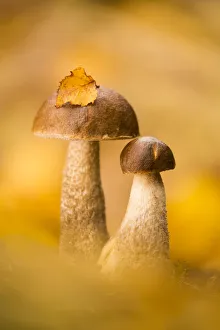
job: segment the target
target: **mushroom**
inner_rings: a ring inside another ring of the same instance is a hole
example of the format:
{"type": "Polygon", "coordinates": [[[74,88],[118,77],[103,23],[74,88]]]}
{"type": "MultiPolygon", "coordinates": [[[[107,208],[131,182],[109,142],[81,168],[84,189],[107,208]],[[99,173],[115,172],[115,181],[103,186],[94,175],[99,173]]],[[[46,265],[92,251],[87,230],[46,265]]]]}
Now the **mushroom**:
{"type": "Polygon", "coordinates": [[[110,239],[103,249],[98,263],[100,264],[104,273],[112,273],[119,272],[125,269],[133,269],[142,268],[158,262],[169,259],[169,236],[167,223],[166,200],[164,187],[160,172],[172,169],[176,166],[173,154],[170,148],[163,142],[153,137],[141,137],[133,140],[125,146],[121,153],[120,160],[123,173],[134,173],[134,178],[131,190],[130,197],[126,213],[120,228],[114,237],[110,239]]]}
{"type": "Polygon", "coordinates": [[[104,197],[100,177],[99,148],[99,141],[104,140],[130,139],[139,135],[139,131],[137,119],[134,111],[130,104],[118,92],[100,86],[97,90],[98,94],[94,103],[87,106],[78,106],[68,103],[59,108],[55,107],[57,94],[56,92],[44,103],[38,112],[34,121],[33,128],[34,134],[45,138],[54,138],[70,140],[65,170],[64,169],[61,202],[61,223],[60,244],[59,249],[61,254],[69,256],[74,260],[77,258],[87,261],[97,261],[102,248],[108,239],[108,234],[106,226],[104,197]]]}

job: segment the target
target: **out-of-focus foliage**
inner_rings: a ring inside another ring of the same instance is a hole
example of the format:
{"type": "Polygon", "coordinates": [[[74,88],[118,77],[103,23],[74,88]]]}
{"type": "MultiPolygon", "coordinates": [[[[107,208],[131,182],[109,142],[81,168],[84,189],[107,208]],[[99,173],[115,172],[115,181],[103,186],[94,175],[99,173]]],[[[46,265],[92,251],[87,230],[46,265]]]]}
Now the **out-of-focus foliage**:
{"type": "Polygon", "coordinates": [[[171,238],[171,248],[174,258],[178,257],[184,259],[185,255],[187,255],[188,262],[202,266],[213,268],[220,268],[220,242],[218,238],[220,235],[220,217],[219,198],[220,194],[219,177],[218,173],[213,173],[213,176],[203,172],[201,175],[188,181],[182,185],[182,191],[178,192],[169,207],[170,215],[170,230],[173,234],[171,238]],[[192,227],[195,230],[187,230],[192,227]]]}
{"type": "Polygon", "coordinates": [[[199,291],[193,287],[167,276],[160,271],[157,276],[153,276],[148,272],[139,276],[130,274],[121,281],[112,282],[100,276],[95,268],[81,266],[76,268],[59,259],[55,251],[39,244],[14,239],[9,242],[1,242],[0,293],[0,328],[5,330],[12,329],[40,329],[45,330],[54,329],[58,330],[69,329],[105,329],[109,330],[134,329],[152,329],[156,330],[175,329],[182,329],[217,330],[220,324],[219,313],[220,302],[218,293],[207,287],[199,291]]]}
{"type": "Polygon", "coordinates": [[[70,76],[65,77],[60,83],[60,85],[58,89],[56,103],[56,107],[61,107],[68,102],[73,105],[78,105],[85,106],[89,104],[94,102],[97,97],[97,88],[95,80],[90,76],[87,75],[84,68],[78,67],[72,71],[70,76]]]}

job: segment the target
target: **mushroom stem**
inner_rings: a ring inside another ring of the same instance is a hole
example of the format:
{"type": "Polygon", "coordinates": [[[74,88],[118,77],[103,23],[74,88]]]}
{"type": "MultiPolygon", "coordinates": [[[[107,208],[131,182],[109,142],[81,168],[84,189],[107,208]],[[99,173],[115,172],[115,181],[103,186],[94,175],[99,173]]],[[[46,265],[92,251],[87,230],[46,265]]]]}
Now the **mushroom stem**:
{"type": "Polygon", "coordinates": [[[126,269],[134,269],[157,265],[162,262],[162,264],[167,263],[169,256],[169,236],[167,224],[166,207],[166,199],[164,186],[159,172],[148,172],[144,173],[135,174],[132,186],[128,205],[126,213],[118,233],[107,243],[103,249],[99,262],[102,268],[103,273],[111,274],[123,272],[126,269]]]}
{"type": "Polygon", "coordinates": [[[159,172],[148,172],[141,174],[135,174],[130,195],[130,197],[126,213],[119,232],[118,238],[118,247],[120,250],[120,245],[124,246],[126,244],[129,251],[132,251],[135,257],[143,255],[155,258],[169,258],[169,236],[167,223],[166,200],[165,190],[161,176],[159,172]]]}
{"type": "Polygon", "coordinates": [[[99,161],[99,142],[92,142],[81,140],[74,140],[69,143],[66,165],[63,178],[61,204],[61,224],[60,247],[60,253],[64,255],[68,255],[73,259],[79,258],[82,261],[96,261],[102,249],[108,238],[105,217],[105,207],[104,196],[101,184],[99,161]]]}

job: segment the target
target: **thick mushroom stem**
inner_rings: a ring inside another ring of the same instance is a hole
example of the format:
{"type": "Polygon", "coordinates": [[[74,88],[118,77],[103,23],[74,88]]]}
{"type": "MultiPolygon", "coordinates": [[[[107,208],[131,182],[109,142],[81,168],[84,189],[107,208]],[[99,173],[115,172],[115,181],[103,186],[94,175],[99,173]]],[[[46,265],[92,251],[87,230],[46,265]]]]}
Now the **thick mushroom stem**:
{"type": "Polygon", "coordinates": [[[102,268],[102,273],[119,273],[125,270],[138,269],[157,265],[167,263],[169,256],[169,236],[167,224],[166,205],[166,199],[164,186],[159,172],[146,172],[148,173],[135,174],[131,190],[128,206],[124,219],[118,232],[115,237],[110,240],[103,249],[99,262],[102,268]]]}
{"type": "Polygon", "coordinates": [[[102,249],[108,238],[105,217],[105,207],[104,196],[101,184],[99,161],[99,142],[90,142],[82,140],[70,141],[67,158],[66,165],[64,172],[62,188],[61,207],[61,223],[60,246],[60,254],[70,256],[73,260],[78,259],[82,261],[96,261],[102,249]]]}
{"type": "Polygon", "coordinates": [[[126,244],[129,251],[136,256],[147,256],[158,259],[159,258],[169,258],[169,236],[167,223],[166,200],[165,190],[161,176],[159,172],[146,172],[148,173],[135,174],[133,182],[127,210],[119,234],[120,239],[118,239],[118,249],[120,249],[120,245],[124,246],[126,244]]]}

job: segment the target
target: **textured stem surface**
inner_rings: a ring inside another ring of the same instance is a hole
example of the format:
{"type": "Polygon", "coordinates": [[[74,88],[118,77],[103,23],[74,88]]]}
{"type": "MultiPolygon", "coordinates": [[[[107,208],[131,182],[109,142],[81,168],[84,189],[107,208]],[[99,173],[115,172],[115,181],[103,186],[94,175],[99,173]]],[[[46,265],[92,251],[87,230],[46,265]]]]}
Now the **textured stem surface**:
{"type": "Polygon", "coordinates": [[[104,196],[101,184],[99,160],[99,142],[89,142],[81,141],[71,141],[69,146],[66,165],[63,178],[61,205],[61,224],[60,247],[60,253],[68,255],[74,260],[79,258],[82,261],[96,261],[104,244],[105,244],[108,238],[105,216],[105,207],[104,196]]]}
{"type": "Polygon", "coordinates": [[[155,262],[169,258],[169,236],[167,224],[166,205],[166,199],[164,186],[159,172],[150,172],[145,174],[136,174],[134,178],[126,214],[119,230],[115,237],[110,240],[103,250],[100,260],[104,272],[112,272],[125,268],[133,269],[152,264],[155,262]]]}
{"type": "Polygon", "coordinates": [[[164,186],[159,172],[150,172],[145,174],[136,174],[134,178],[127,210],[119,234],[120,239],[119,241],[118,246],[127,244],[134,253],[138,255],[140,254],[156,256],[169,256],[169,238],[167,222],[166,205],[166,196],[164,186]],[[124,237],[124,241],[120,238],[124,237]]]}

